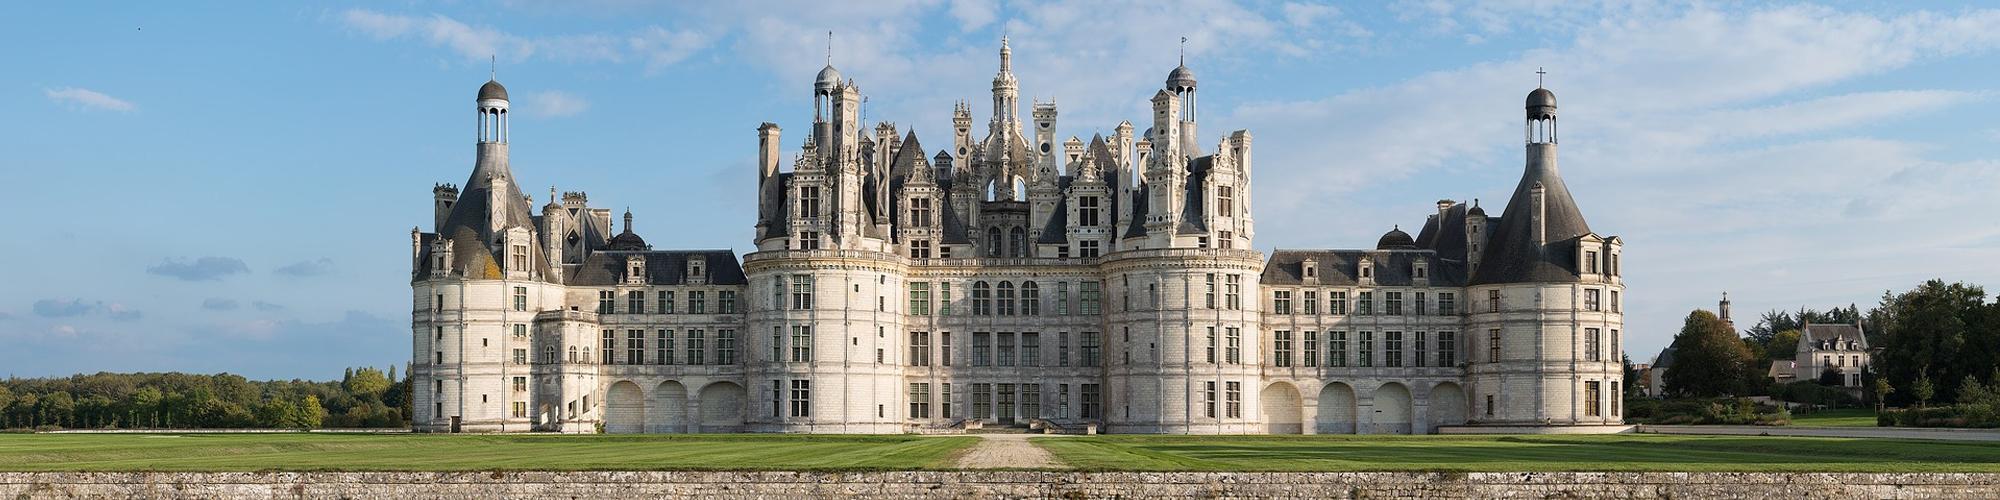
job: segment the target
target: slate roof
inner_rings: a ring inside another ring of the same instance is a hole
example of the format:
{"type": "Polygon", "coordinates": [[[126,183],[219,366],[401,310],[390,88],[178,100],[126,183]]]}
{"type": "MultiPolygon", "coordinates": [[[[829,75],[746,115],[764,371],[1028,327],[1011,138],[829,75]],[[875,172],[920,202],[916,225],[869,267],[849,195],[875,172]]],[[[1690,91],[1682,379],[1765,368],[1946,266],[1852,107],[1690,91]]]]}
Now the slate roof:
{"type": "Polygon", "coordinates": [[[748,283],[734,252],[727,250],[664,250],[660,251],[595,251],[573,270],[568,284],[588,286],[622,284],[624,280],[626,257],[637,254],[645,258],[649,285],[677,285],[686,284],[686,264],[691,256],[699,255],[705,257],[709,285],[742,285],[748,283]]]}
{"type": "Polygon", "coordinates": [[[1323,285],[1354,285],[1359,283],[1359,263],[1365,255],[1373,264],[1374,281],[1377,286],[1409,286],[1414,284],[1413,271],[1415,263],[1422,258],[1429,261],[1429,284],[1443,287],[1462,286],[1466,280],[1464,263],[1438,259],[1434,252],[1426,250],[1296,250],[1278,249],[1272,253],[1260,278],[1260,285],[1292,285],[1303,284],[1303,262],[1308,259],[1316,261],[1318,268],[1318,282],[1323,285]]]}
{"type": "Polygon", "coordinates": [[[1576,239],[1591,232],[1562,179],[1557,174],[1553,165],[1531,162],[1513,193],[1499,221],[1493,223],[1478,273],[1470,284],[1519,283],[1566,283],[1580,281],[1580,275],[1575,266],[1576,239]],[[1545,244],[1537,245],[1533,242],[1532,211],[1532,189],[1537,183],[1544,187],[1544,212],[1545,244]]]}
{"type": "MultiPolygon", "coordinates": [[[[472,279],[498,279],[503,277],[499,265],[504,259],[497,236],[510,229],[520,228],[529,230],[531,235],[537,229],[529,201],[512,179],[504,153],[482,153],[475,162],[475,166],[460,196],[436,234],[451,241],[453,261],[449,264],[455,273],[472,279]],[[501,204],[497,220],[489,220],[488,209],[495,179],[504,182],[505,187],[500,196],[501,204]]],[[[544,254],[545,245],[538,242],[527,242],[534,273],[546,279],[550,274],[544,254]]],[[[428,275],[429,246],[421,251],[425,267],[419,276],[428,275]]],[[[482,148],[504,148],[504,145],[481,145],[482,148]]]]}
{"type": "Polygon", "coordinates": [[[1803,326],[1800,330],[1800,345],[1805,346],[1815,344],[1821,341],[1842,339],[1856,341],[1862,350],[1868,349],[1867,339],[1859,325],[1847,324],[1808,324],[1803,326]]]}

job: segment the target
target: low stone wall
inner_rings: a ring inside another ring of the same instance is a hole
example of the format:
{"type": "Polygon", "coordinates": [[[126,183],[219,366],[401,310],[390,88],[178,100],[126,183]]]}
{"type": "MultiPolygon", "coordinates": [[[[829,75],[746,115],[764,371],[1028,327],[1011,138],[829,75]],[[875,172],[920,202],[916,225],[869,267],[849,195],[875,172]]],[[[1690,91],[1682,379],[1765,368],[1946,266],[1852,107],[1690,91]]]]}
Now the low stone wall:
{"type": "Polygon", "coordinates": [[[459,473],[0,473],[0,498],[209,498],[232,499],[305,498],[519,498],[523,499],[663,497],[800,499],[805,498],[1133,498],[1151,500],[1173,498],[1800,498],[2000,498],[2000,474],[1704,473],[1213,473],[905,471],[841,473],[783,472],[499,472],[459,473]]]}

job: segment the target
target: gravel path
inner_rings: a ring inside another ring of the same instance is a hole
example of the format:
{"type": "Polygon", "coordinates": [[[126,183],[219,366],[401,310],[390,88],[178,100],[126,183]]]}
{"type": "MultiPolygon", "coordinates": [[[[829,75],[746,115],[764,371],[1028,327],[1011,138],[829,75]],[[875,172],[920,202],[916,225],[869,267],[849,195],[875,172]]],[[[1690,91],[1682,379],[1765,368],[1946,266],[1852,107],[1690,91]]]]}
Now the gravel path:
{"type": "Polygon", "coordinates": [[[1028,439],[1036,434],[980,434],[981,441],[976,445],[958,461],[958,467],[968,469],[1021,468],[1065,468],[1049,452],[1030,443],[1028,439]]]}

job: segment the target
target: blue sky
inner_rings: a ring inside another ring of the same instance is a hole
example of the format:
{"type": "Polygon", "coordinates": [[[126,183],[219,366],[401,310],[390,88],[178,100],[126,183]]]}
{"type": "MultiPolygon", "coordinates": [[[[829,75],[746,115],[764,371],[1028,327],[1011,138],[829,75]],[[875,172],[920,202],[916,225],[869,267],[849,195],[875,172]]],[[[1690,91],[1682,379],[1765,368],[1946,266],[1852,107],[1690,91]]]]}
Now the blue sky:
{"type": "Polygon", "coordinates": [[[473,97],[493,57],[514,98],[513,171],[538,199],[549,187],[587,191],[595,205],[634,210],[638,229],[657,247],[748,249],[756,124],[766,121],[802,131],[810,118],[811,77],[826,60],[825,32],[834,30],[833,62],[869,96],[866,115],[944,142],[951,102],[968,99],[984,119],[999,37],[1011,36],[1023,96],[1058,101],[1060,135],[1085,137],[1146,116],[1146,100],[1175,63],[1179,36],[1201,81],[1203,143],[1240,128],[1255,134],[1257,248],[1365,247],[1393,225],[1418,226],[1440,197],[1502,206],[1521,170],[1521,102],[1543,66],[1562,106],[1562,172],[1595,231],[1626,238],[1628,348],[1640,362],[1664,346],[1688,309],[1709,306],[1726,289],[1746,323],[1762,310],[1861,304],[1932,277],[2000,285],[2000,227],[1989,214],[2000,187],[1999,12],[1993,5],[1888,2],[1663,4],[1529,1],[1344,3],[871,1],[867,2],[605,2],[443,2],[11,3],[1,7],[0,96],[0,180],[20,209],[0,243],[0,261],[12,262],[0,309],[0,373],[27,376],[138,370],[232,371],[254,377],[332,378],[342,366],[399,364],[408,360],[408,228],[430,225],[430,186],[463,182],[473,160],[473,97]]]}

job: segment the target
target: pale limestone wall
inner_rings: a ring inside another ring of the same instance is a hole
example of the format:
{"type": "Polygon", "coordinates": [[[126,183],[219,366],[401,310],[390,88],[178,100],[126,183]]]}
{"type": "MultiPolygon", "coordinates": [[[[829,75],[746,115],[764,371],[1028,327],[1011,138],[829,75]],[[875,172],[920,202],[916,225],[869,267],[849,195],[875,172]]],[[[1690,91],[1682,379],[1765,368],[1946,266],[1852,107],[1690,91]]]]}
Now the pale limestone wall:
{"type": "Polygon", "coordinates": [[[746,430],[761,432],[904,433],[905,396],[902,369],[905,301],[900,300],[907,272],[904,259],[894,254],[852,250],[780,251],[753,252],[744,259],[751,304],[764,304],[763,308],[753,307],[745,322],[745,375],[749,398],[746,430]],[[790,301],[793,276],[812,276],[813,303],[810,309],[772,307],[778,279],[785,283],[782,300],[790,301]],[[792,326],[812,326],[812,359],[806,363],[791,361],[792,326]],[[810,380],[811,416],[792,417],[789,404],[792,380],[810,380]],[[780,332],[779,359],[772,359],[774,327],[780,332]],[[770,383],[781,383],[780,400],[773,401],[770,383]],[[782,402],[788,406],[773,412],[773,405],[782,402]]]}
{"type": "Polygon", "coordinates": [[[413,287],[413,344],[412,373],[415,396],[413,421],[419,430],[437,431],[450,430],[450,417],[459,416],[466,431],[528,431],[531,418],[512,416],[511,407],[514,402],[530,403],[531,391],[513,391],[511,378],[532,376],[533,335],[516,335],[516,324],[528,333],[538,311],[560,309],[565,302],[560,286],[526,280],[469,280],[449,278],[418,282],[413,287]],[[524,288],[528,297],[524,308],[518,311],[512,306],[514,287],[524,288]],[[530,363],[513,363],[514,349],[527,349],[530,363]]]}
{"type": "Polygon", "coordinates": [[[1615,388],[1624,382],[1618,352],[1622,347],[1622,314],[1610,310],[1610,292],[1623,292],[1622,283],[1615,278],[1604,279],[1588,277],[1581,283],[1479,285],[1468,288],[1470,313],[1466,333],[1469,344],[1467,390],[1472,422],[1494,424],[1555,424],[1604,425],[1622,422],[1621,398],[1615,388]],[[1596,327],[1600,336],[1598,361],[1587,360],[1585,332],[1596,327]],[[1585,389],[1591,381],[1599,382],[1598,416],[1589,416],[1585,389]],[[1586,311],[1583,302],[1585,292],[1594,289],[1601,293],[1600,311],[1586,311]],[[1490,354],[1490,331],[1500,329],[1501,358],[1494,363],[1490,354]],[[1492,289],[1502,293],[1499,311],[1493,310],[1489,299],[1492,289]],[[1486,397],[1494,397],[1494,407],[1488,412],[1486,397]]]}
{"type": "Polygon", "coordinates": [[[610,498],[639,497],[770,498],[1203,498],[1230,497],[1281,498],[1563,498],[1586,499],[1671,498],[1991,498],[2000,495],[2000,474],[1736,473],[1146,473],[996,472],[942,471],[839,473],[779,472],[504,472],[434,473],[0,473],[0,494],[21,499],[98,497],[262,499],[269,498],[610,498]]]}
{"type": "Polygon", "coordinates": [[[1103,265],[1106,284],[1105,431],[1114,433],[1245,434],[1266,432],[1260,410],[1262,382],[1259,372],[1265,347],[1259,324],[1262,292],[1258,283],[1263,255],[1251,250],[1178,248],[1121,251],[1108,256],[1103,265]],[[1239,307],[1228,307],[1228,277],[1238,276],[1239,307]],[[1241,334],[1236,363],[1230,363],[1228,333],[1233,328],[1241,334]],[[1206,298],[1209,274],[1216,275],[1216,307],[1208,307],[1206,298]],[[1215,383],[1215,417],[1208,416],[1207,384],[1215,383]],[[1238,384],[1237,414],[1231,417],[1228,386],[1238,384]],[[1207,354],[1209,329],[1215,329],[1216,358],[1211,363],[1207,354]]]}

